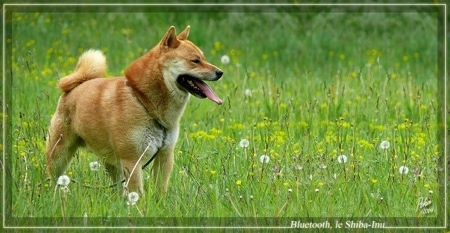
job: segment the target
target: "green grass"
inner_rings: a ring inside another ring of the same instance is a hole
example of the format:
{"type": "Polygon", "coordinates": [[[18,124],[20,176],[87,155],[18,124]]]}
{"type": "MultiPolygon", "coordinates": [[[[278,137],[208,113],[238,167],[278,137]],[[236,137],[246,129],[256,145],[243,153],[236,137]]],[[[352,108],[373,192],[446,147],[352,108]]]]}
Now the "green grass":
{"type": "Polygon", "coordinates": [[[439,114],[437,51],[436,14],[407,12],[401,13],[289,13],[236,11],[215,13],[190,12],[181,13],[14,13],[11,19],[12,37],[5,42],[12,50],[11,120],[12,124],[11,181],[12,216],[17,217],[168,217],[381,217],[414,217],[435,216],[443,200],[439,199],[438,166],[437,161],[444,151],[438,136],[440,130],[437,120],[439,114]],[[60,93],[56,87],[57,79],[72,72],[80,54],[90,48],[102,49],[108,58],[108,76],[121,76],[128,64],[156,44],[170,25],[175,25],[179,33],[187,24],[191,25],[190,39],[202,49],[210,62],[222,68],[225,73],[223,79],[210,85],[225,102],[222,106],[192,97],[182,119],[179,139],[176,149],[176,161],[167,196],[159,200],[154,199],[154,186],[149,178],[146,184],[147,195],[134,206],[127,206],[126,201],[116,189],[87,189],[80,184],[97,187],[112,184],[104,170],[91,171],[88,164],[99,159],[81,149],[66,174],[78,183],[70,183],[68,193],[63,192],[52,183],[46,181],[44,148],[46,133],[60,93]],[[422,197],[431,197],[433,212],[426,215],[417,210],[417,200],[422,197]],[[384,151],[379,146],[384,139],[390,142],[390,147],[384,151]],[[230,64],[220,64],[223,54],[231,58],[230,64]],[[398,171],[401,166],[409,167],[409,172],[403,175],[398,171]],[[250,142],[247,148],[238,145],[243,138],[250,142]],[[271,158],[267,164],[260,161],[262,154],[271,158]],[[346,163],[338,163],[339,155],[346,155],[346,163]]]}

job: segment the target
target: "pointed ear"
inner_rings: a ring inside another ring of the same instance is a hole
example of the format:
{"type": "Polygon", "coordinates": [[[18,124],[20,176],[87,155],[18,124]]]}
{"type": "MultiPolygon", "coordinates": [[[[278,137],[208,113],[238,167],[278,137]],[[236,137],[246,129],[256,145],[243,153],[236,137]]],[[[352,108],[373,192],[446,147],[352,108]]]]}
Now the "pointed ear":
{"type": "Polygon", "coordinates": [[[176,48],[178,47],[180,43],[177,38],[175,31],[175,27],[173,26],[171,26],[163,37],[161,41],[160,42],[160,46],[163,48],[176,48]]]}
{"type": "Polygon", "coordinates": [[[177,38],[180,40],[186,40],[189,34],[190,28],[189,24],[185,29],[185,30],[180,33],[177,38]]]}

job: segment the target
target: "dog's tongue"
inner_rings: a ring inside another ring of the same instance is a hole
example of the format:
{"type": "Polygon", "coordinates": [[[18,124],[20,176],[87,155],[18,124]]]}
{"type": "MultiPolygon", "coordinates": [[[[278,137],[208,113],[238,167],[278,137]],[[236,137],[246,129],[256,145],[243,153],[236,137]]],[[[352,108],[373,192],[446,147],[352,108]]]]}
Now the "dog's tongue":
{"type": "Polygon", "coordinates": [[[195,83],[202,91],[207,97],[207,98],[216,103],[219,105],[223,104],[222,103],[222,101],[214,92],[207,84],[201,81],[195,80],[195,83]]]}

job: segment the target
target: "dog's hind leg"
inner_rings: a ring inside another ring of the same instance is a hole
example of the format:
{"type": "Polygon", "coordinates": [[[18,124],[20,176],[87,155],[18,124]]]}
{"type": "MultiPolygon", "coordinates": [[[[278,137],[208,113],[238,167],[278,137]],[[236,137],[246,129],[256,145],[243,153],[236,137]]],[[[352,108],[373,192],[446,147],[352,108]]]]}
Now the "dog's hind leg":
{"type": "Polygon", "coordinates": [[[80,140],[76,135],[72,133],[68,126],[59,115],[57,111],[52,119],[51,125],[46,143],[46,150],[47,160],[46,169],[48,174],[53,178],[57,178],[61,175],[63,175],[72,160],[75,153],[78,147],[79,141],[80,140]]]}

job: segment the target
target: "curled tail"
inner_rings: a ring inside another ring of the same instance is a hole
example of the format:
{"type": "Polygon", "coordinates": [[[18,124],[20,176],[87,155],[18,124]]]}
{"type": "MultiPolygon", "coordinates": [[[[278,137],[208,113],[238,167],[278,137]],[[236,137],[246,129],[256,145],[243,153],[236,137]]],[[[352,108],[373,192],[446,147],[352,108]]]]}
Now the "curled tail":
{"type": "Polygon", "coordinates": [[[60,79],[58,86],[64,92],[68,92],[77,86],[84,82],[95,78],[104,77],[107,67],[106,63],[106,59],[102,52],[98,50],[91,49],[83,53],[79,59],[76,69],[73,73],[60,79]]]}

